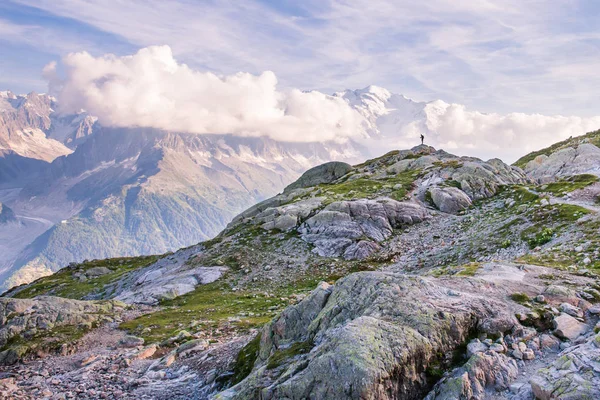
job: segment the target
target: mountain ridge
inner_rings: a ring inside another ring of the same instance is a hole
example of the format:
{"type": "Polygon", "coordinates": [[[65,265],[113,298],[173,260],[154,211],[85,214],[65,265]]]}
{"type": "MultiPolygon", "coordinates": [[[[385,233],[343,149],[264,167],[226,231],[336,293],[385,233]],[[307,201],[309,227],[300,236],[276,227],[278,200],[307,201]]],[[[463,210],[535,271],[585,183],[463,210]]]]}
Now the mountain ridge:
{"type": "MultiPolygon", "coordinates": [[[[17,362],[50,350],[49,367],[63,392],[74,390],[85,373],[94,391],[81,395],[92,398],[97,392],[163,399],[206,398],[221,399],[282,398],[390,398],[439,400],[466,397],[483,400],[493,393],[497,399],[547,398],[558,390],[567,390],[578,398],[600,394],[600,378],[587,361],[596,356],[599,335],[590,328],[597,322],[600,279],[599,209],[594,205],[600,193],[599,176],[570,176],[546,184],[497,159],[482,161],[421,145],[408,150],[393,151],[358,164],[328,163],[307,171],[284,191],[240,213],[216,238],[160,256],[106,259],[74,263],[45,278],[11,289],[0,298],[0,309],[24,310],[4,315],[10,330],[0,325],[0,363],[17,364],[8,371],[31,367],[17,362]],[[88,327],[80,327],[83,307],[107,307],[104,322],[93,312],[88,327]],[[26,346],[21,343],[24,321],[37,321],[26,346]],[[69,310],[67,323],[56,319],[53,304],[61,303],[69,310]],[[65,362],[75,365],[67,373],[52,365],[65,362]],[[58,324],[58,332],[44,330],[49,324],[58,324]],[[49,343],[65,355],[54,355],[49,343]],[[115,370],[123,381],[113,380],[115,370]],[[593,384],[580,386],[582,379],[593,384]]],[[[14,381],[19,385],[31,382],[27,375],[14,381]]],[[[51,388],[42,382],[29,391],[51,388]]],[[[568,164],[583,160],[569,157],[568,164]]]]}

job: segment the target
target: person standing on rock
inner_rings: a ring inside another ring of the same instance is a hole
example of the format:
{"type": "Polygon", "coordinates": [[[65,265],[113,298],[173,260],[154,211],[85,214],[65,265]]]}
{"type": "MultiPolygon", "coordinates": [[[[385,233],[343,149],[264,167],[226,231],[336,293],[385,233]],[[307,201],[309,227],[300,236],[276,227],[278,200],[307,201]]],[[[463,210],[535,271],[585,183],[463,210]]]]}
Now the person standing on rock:
{"type": "Polygon", "coordinates": [[[424,142],[424,138],[425,138],[423,134],[420,135],[420,136],[422,144],[423,146],[424,142]]]}

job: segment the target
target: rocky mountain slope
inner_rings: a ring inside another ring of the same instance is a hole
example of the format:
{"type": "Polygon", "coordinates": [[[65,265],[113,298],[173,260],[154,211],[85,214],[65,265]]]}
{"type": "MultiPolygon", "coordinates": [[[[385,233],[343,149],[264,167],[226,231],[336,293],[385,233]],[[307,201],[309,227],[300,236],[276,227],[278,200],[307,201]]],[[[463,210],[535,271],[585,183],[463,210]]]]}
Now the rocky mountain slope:
{"type": "Polygon", "coordinates": [[[595,175],[567,176],[545,183],[497,160],[483,161],[421,146],[408,150],[392,152],[361,164],[328,163],[308,171],[280,194],[255,205],[238,216],[214,239],[161,256],[97,260],[71,265],[50,276],[8,291],[2,301],[10,311],[0,323],[0,337],[6,337],[1,355],[8,367],[0,384],[4,395],[20,398],[96,398],[99,392],[110,398],[274,398],[515,399],[593,398],[599,395],[600,374],[595,367],[600,294],[600,240],[597,234],[600,223],[596,201],[600,186],[595,175]],[[110,320],[75,321],[56,328],[52,319],[53,302],[69,302],[70,311],[89,303],[91,307],[113,307],[105,314],[110,320]]]}
{"type": "Polygon", "coordinates": [[[193,135],[142,128],[106,128],[84,113],[64,116],[53,112],[57,105],[52,96],[32,94],[18,97],[9,92],[2,92],[0,109],[0,199],[14,210],[19,224],[9,228],[0,226],[0,237],[7,237],[7,251],[0,254],[0,287],[7,288],[46,275],[71,262],[92,258],[161,253],[192,244],[216,235],[233,216],[245,208],[277,192],[307,168],[335,158],[349,160],[359,160],[362,149],[356,144],[319,143],[311,144],[280,143],[264,138],[239,138],[228,135],[193,135]]]}
{"type": "MultiPolygon", "coordinates": [[[[69,263],[93,258],[155,254],[191,245],[215,235],[237,214],[253,204],[279,192],[308,168],[332,160],[354,163],[397,147],[411,147],[423,132],[431,140],[452,144],[452,137],[442,137],[443,114],[453,107],[443,101],[417,102],[375,86],[358,90],[349,90],[334,94],[346,101],[364,117],[365,136],[360,142],[284,143],[262,138],[241,138],[228,135],[193,135],[142,128],[108,128],[83,111],[72,115],[61,115],[54,111],[60,106],[52,96],[34,94],[16,96],[10,92],[0,92],[0,201],[13,209],[19,224],[8,228],[0,225],[0,234],[6,251],[0,252],[0,288],[7,288],[48,274],[69,263]]],[[[441,203],[454,190],[448,188],[430,192],[433,202],[441,203]]],[[[462,208],[470,201],[463,195],[442,207],[462,208]]],[[[544,167],[550,175],[554,167],[544,167]]]]}

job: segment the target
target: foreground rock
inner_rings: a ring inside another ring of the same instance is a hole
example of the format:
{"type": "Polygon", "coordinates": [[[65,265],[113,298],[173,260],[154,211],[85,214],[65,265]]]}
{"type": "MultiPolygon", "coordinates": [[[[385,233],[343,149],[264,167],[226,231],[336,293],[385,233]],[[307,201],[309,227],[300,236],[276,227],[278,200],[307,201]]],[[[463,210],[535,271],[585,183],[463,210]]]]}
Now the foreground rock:
{"type": "Polygon", "coordinates": [[[54,331],[58,328],[70,328],[73,334],[77,334],[77,331],[85,331],[100,323],[112,321],[126,307],[123,303],[112,301],[100,302],[82,301],[46,296],[42,296],[34,299],[20,299],[0,298],[0,346],[3,350],[0,354],[0,364],[11,364],[16,362],[34,346],[38,344],[35,339],[46,336],[50,339],[58,338],[54,331]],[[11,339],[21,339],[16,341],[11,339]]]}
{"type": "MultiPolygon", "coordinates": [[[[244,381],[218,396],[218,398],[313,399],[422,399],[436,381],[427,371],[450,364],[452,357],[452,351],[465,342],[468,336],[478,331],[496,335],[512,331],[518,324],[507,308],[484,296],[456,292],[430,279],[378,272],[353,274],[341,280],[332,289],[323,284],[310,296],[297,305],[286,310],[263,330],[257,359],[252,372],[244,381]]],[[[514,361],[506,361],[503,371],[505,377],[500,380],[492,370],[488,379],[473,378],[471,385],[478,394],[480,386],[491,384],[506,388],[515,374],[514,361]]],[[[486,363],[486,358],[499,358],[499,355],[475,355],[481,360],[472,362],[477,365],[486,363]]]]}
{"type": "Polygon", "coordinates": [[[440,211],[448,213],[455,214],[468,208],[472,203],[471,199],[467,195],[467,194],[458,188],[450,187],[441,188],[435,187],[429,191],[431,199],[434,204],[440,211]]]}
{"type": "Polygon", "coordinates": [[[565,400],[596,399],[600,398],[600,369],[599,365],[600,359],[600,334],[591,337],[584,343],[566,349],[559,356],[549,367],[541,369],[531,378],[531,385],[536,398],[543,400],[563,399],[565,400]]]}
{"type": "Polygon", "coordinates": [[[516,361],[502,354],[492,351],[484,353],[479,353],[472,356],[464,366],[454,371],[452,375],[441,380],[431,392],[425,398],[425,400],[475,399],[484,399],[486,395],[486,390],[491,389],[498,391],[503,391],[509,388],[511,382],[515,380],[518,374],[518,367],[516,361]]]}

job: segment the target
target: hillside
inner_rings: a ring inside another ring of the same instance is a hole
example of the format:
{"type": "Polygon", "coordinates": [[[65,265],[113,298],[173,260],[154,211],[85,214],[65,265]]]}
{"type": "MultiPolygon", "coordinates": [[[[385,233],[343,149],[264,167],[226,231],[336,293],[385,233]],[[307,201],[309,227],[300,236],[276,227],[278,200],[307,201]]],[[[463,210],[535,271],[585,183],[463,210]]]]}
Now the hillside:
{"type": "Polygon", "coordinates": [[[549,184],[536,183],[519,169],[494,160],[459,157],[424,145],[409,150],[395,151],[355,166],[331,162],[308,171],[280,194],[255,205],[233,219],[217,238],[161,256],[96,260],[70,265],[57,273],[7,292],[1,303],[7,309],[25,310],[4,318],[0,334],[5,343],[0,357],[7,363],[49,352],[48,357],[27,365],[29,377],[14,379],[19,388],[34,378],[37,368],[50,369],[57,385],[36,384],[27,391],[34,397],[37,390],[74,392],[83,373],[90,385],[78,396],[92,399],[99,389],[111,396],[166,398],[328,398],[455,398],[498,399],[547,398],[558,389],[577,398],[599,394],[597,385],[581,386],[578,381],[599,382],[585,357],[596,354],[592,328],[600,311],[594,304],[600,298],[598,212],[594,197],[600,190],[597,180],[575,176],[549,184]],[[107,322],[92,318],[87,328],[53,320],[52,312],[27,334],[34,339],[23,344],[19,317],[35,301],[38,315],[51,306],[52,296],[67,298],[72,311],[82,302],[117,307],[107,322]],[[578,369],[566,370],[562,360],[577,363],[578,369]]]}
{"type": "Polygon", "coordinates": [[[28,282],[53,272],[66,264],[92,258],[162,253],[192,244],[216,235],[232,217],[245,208],[279,191],[307,168],[333,159],[358,160],[361,147],[352,143],[281,143],[265,138],[239,138],[229,135],[195,135],[144,128],[107,128],[85,113],[74,115],[59,115],[54,110],[58,105],[51,96],[34,94],[19,96],[4,91],[0,100],[0,156],[0,200],[14,210],[19,225],[0,226],[0,237],[7,237],[7,251],[0,252],[0,289],[28,282]]]}

